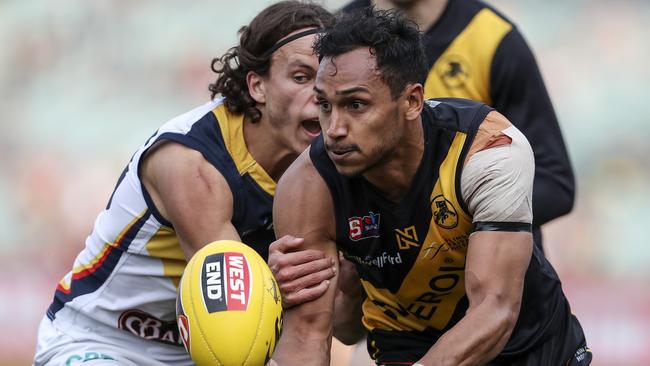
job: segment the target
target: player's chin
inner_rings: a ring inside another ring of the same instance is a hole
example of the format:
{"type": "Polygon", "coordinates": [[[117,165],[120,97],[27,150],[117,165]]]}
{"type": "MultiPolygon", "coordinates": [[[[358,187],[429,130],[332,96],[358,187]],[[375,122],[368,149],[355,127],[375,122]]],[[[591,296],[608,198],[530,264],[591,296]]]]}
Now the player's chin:
{"type": "Polygon", "coordinates": [[[351,162],[339,162],[333,161],[335,167],[338,173],[344,176],[350,177],[354,177],[359,176],[365,171],[364,167],[356,164],[352,164],[351,162]]]}

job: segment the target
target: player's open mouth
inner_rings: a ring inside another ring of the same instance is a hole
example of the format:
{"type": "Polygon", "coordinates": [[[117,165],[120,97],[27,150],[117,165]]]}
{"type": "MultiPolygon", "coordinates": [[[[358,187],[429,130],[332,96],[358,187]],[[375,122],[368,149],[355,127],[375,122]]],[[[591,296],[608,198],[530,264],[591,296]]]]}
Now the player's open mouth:
{"type": "Polygon", "coordinates": [[[321,128],[318,119],[312,119],[308,120],[305,120],[301,122],[301,126],[302,128],[309,137],[313,139],[314,138],[318,136],[321,132],[321,128]]]}

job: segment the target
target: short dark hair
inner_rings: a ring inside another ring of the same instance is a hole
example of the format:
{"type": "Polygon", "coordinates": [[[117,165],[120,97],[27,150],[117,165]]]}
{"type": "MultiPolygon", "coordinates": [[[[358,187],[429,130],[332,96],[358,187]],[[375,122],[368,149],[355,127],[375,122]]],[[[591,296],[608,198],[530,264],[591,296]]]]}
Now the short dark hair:
{"type": "Polygon", "coordinates": [[[246,80],[246,76],[250,70],[264,77],[268,74],[272,52],[267,52],[280,40],[289,34],[298,30],[311,27],[322,28],[330,26],[334,23],[334,16],[321,6],[312,3],[297,1],[282,1],[265,8],[254,18],[248,26],[244,26],[239,30],[240,38],[239,45],[231,48],[223,55],[212,60],[211,67],[214,72],[218,74],[217,80],[208,86],[213,100],[218,93],[225,97],[225,105],[231,113],[243,113],[253,121],[257,121],[261,116],[261,111],[256,107],[256,103],[250,96],[246,80]]]}
{"type": "Polygon", "coordinates": [[[373,7],[368,7],[353,12],[337,15],[336,26],[330,27],[317,38],[314,48],[320,59],[337,56],[361,47],[369,47],[372,54],[376,56],[377,64],[382,80],[389,88],[393,99],[397,99],[408,84],[418,83],[423,84],[426,78],[428,71],[420,33],[417,24],[407,18],[400,10],[378,10],[373,7]]]}

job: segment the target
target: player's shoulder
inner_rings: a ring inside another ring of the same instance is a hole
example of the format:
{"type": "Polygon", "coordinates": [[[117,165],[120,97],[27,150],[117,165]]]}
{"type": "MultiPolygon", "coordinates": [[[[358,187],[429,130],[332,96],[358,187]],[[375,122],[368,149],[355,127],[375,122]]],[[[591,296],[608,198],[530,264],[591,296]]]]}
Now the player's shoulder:
{"type": "Polygon", "coordinates": [[[437,127],[467,132],[475,129],[493,109],[493,108],[481,102],[467,99],[457,98],[433,98],[425,101],[425,107],[423,110],[423,119],[428,122],[437,127]]]}
{"type": "Polygon", "coordinates": [[[159,130],[159,134],[168,133],[177,133],[184,134],[188,133],[195,124],[208,118],[216,120],[216,115],[212,112],[217,109],[226,107],[225,106],[223,98],[220,98],[210,101],[172,118],[162,125],[159,130]]]}
{"type": "Polygon", "coordinates": [[[218,98],[176,117],[166,123],[147,141],[142,157],[142,163],[149,164],[156,163],[165,169],[174,169],[180,172],[203,170],[208,177],[217,174],[235,182],[239,176],[238,166],[248,156],[243,137],[243,115],[231,114],[227,109],[223,98],[218,98]]]}
{"type": "Polygon", "coordinates": [[[430,98],[425,100],[425,105],[430,108],[435,109],[441,109],[448,108],[453,109],[466,108],[470,108],[477,109],[486,104],[485,103],[478,101],[463,98],[443,97],[437,98],[430,98]]]}

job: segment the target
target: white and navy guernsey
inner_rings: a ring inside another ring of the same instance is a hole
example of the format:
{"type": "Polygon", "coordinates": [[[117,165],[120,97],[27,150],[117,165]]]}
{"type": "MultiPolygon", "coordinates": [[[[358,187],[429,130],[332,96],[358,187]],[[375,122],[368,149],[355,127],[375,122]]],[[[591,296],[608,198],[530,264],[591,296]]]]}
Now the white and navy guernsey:
{"type": "Polygon", "coordinates": [[[163,355],[165,359],[178,354],[179,360],[187,359],[175,321],[175,305],[178,283],[186,265],[186,261],[171,223],[161,217],[145,189],[138,174],[139,163],[146,152],[156,142],[166,140],[177,142],[200,152],[225,178],[233,194],[233,224],[243,241],[252,247],[265,259],[268,255],[268,246],[274,238],[272,226],[272,203],[276,184],[248,152],[243,135],[243,115],[229,114],[222,99],[218,99],[168,121],[137,150],[121,175],[106,207],[96,219],[92,233],[87,237],[85,249],[76,258],[73,269],[58,284],[53,301],[47,312],[47,316],[59,330],[75,339],[94,339],[141,350],[146,348],[148,353],[163,355]]]}

